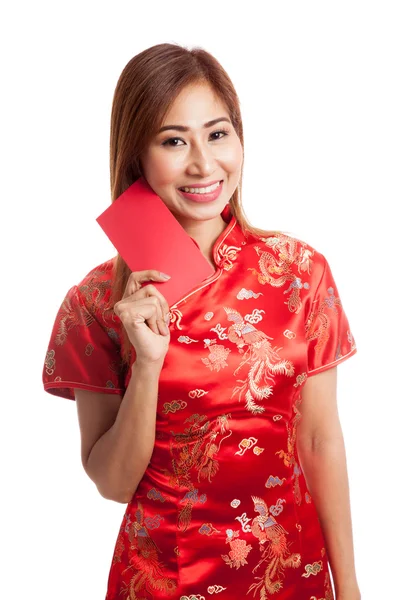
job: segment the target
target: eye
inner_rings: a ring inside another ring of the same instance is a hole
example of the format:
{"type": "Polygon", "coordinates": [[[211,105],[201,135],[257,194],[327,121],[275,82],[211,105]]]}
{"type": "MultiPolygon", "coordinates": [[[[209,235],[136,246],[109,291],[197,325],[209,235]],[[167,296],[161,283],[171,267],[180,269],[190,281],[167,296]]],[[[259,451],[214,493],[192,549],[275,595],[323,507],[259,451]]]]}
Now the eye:
{"type": "MultiPolygon", "coordinates": [[[[177,147],[185,143],[183,139],[178,137],[173,137],[175,138],[169,138],[163,142],[162,143],[161,145],[166,146],[173,147],[177,147]],[[182,141],[182,144],[178,143],[182,141]]],[[[229,134],[229,130],[222,129],[211,133],[210,136],[211,140],[214,141],[221,139],[227,135],[229,134]]]]}
{"type": "Polygon", "coordinates": [[[164,146],[168,146],[175,147],[179,145],[181,145],[174,142],[184,141],[180,138],[170,138],[161,143],[164,146]]]}
{"type": "Polygon", "coordinates": [[[230,133],[227,130],[223,129],[221,129],[210,134],[210,136],[214,136],[218,135],[218,137],[214,137],[213,139],[216,140],[221,139],[230,133]]]}

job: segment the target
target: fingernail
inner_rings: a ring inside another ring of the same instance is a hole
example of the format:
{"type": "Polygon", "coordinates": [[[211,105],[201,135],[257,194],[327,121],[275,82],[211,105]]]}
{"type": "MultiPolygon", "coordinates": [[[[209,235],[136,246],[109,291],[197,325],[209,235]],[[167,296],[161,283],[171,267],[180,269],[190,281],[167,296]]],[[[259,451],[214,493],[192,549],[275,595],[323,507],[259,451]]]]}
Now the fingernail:
{"type": "Polygon", "coordinates": [[[160,272],[160,276],[164,279],[168,279],[167,280],[171,278],[170,276],[164,273],[160,272]]]}
{"type": "Polygon", "coordinates": [[[171,319],[169,314],[168,314],[165,319],[165,324],[166,322],[167,327],[169,327],[171,319]]]}

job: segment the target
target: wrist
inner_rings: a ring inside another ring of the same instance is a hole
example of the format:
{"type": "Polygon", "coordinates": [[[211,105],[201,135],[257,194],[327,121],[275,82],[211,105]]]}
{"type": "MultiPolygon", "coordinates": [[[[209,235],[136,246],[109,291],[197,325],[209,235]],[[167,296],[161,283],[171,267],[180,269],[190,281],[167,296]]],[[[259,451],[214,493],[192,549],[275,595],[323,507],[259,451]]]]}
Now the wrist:
{"type": "Polygon", "coordinates": [[[144,359],[137,358],[131,365],[131,370],[136,369],[134,370],[139,370],[148,374],[159,374],[163,368],[164,358],[153,361],[148,360],[144,359]]]}

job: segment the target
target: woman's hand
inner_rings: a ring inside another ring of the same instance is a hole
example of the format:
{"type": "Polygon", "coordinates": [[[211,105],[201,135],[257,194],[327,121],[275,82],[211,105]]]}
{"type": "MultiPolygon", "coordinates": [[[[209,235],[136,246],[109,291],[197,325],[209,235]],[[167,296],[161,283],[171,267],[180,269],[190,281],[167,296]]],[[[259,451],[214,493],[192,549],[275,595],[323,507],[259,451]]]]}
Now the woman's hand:
{"type": "Polygon", "coordinates": [[[122,299],[114,305],[114,312],[121,320],[136,353],[136,362],[150,363],[163,361],[168,350],[170,338],[168,314],[169,310],[168,303],[162,294],[151,284],[142,287],[142,283],[150,281],[164,282],[168,280],[158,271],[148,270],[131,273],[126,286],[122,299]]]}

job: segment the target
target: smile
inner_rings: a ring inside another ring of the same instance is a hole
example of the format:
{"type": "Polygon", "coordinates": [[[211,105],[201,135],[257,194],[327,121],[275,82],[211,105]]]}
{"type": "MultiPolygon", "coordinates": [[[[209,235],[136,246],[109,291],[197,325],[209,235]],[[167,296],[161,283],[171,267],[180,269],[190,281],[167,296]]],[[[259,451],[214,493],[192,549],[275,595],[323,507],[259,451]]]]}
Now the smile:
{"type": "Polygon", "coordinates": [[[214,191],[220,186],[222,182],[220,181],[216,183],[207,187],[186,187],[178,188],[182,191],[187,192],[185,193],[200,194],[206,194],[210,193],[214,191]]]}

